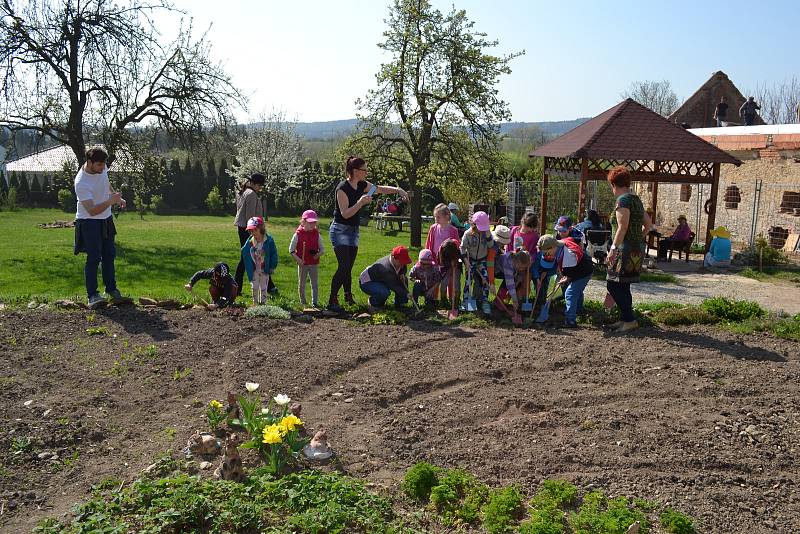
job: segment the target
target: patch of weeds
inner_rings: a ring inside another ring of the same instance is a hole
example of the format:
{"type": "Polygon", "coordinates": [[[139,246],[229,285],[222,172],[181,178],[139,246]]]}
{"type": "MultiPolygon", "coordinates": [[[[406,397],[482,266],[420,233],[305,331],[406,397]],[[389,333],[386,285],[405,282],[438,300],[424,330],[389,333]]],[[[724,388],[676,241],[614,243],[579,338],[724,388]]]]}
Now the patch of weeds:
{"type": "Polygon", "coordinates": [[[438,484],[438,479],[437,475],[438,469],[434,466],[424,461],[418,463],[413,466],[406,472],[402,486],[402,488],[406,495],[418,502],[425,502],[429,500],[432,488],[438,484]]]}
{"type": "Polygon", "coordinates": [[[277,306],[269,305],[257,305],[248,308],[243,315],[248,318],[263,317],[273,319],[290,319],[291,316],[289,312],[277,306]]]}
{"type": "Polygon", "coordinates": [[[177,434],[177,429],[173,427],[165,427],[167,428],[163,429],[161,433],[166,440],[170,442],[172,442],[175,438],[177,434]]]}
{"type": "Polygon", "coordinates": [[[638,498],[633,500],[633,504],[639,509],[646,513],[650,513],[658,509],[659,507],[658,503],[644,499],[638,498]]]}
{"type": "Polygon", "coordinates": [[[491,534],[496,534],[509,532],[512,528],[521,518],[524,512],[523,500],[519,490],[512,486],[493,491],[489,495],[487,504],[483,508],[483,527],[491,534]]]}
{"type": "Polygon", "coordinates": [[[105,490],[111,490],[119,487],[122,485],[123,481],[115,477],[106,477],[97,484],[91,486],[91,490],[95,493],[104,491],[105,490]]]}
{"type": "Polygon", "coordinates": [[[0,479],[9,477],[13,474],[1,464],[0,465],[0,479]]]}
{"type": "Polygon", "coordinates": [[[137,347],[134,351],[134,355],[138,357],[142,357],[153,360],[158,356],[158,347],[154,344],[148,344],[150,345],[137,347]]]}
{"type": "Polygon", "coordinates": [[[74,519],[65,525],[53,519],[40,522],[37,533],[117,532],[123,525],[136,525],[136,531],[159,532],[389,532],[407,531],[395,516],[390,502],[385,498],[371,494],[360,482],[345,476],[312,471],[296,473],[277,479],[256,471],[243,483],[205,479],[178,473],[168,478],[150,479],[144,478],[123,489],[106,487],[76,508],[74,519]]]}
{"type": "Polygon", "coordinates": [[[634,306],[635,310],[641,313],[655,313],[667,309],[678,309],[683,308],[686,306],[680,303],[665,301],[667,302],[648,302],[640,303],[634,306]]]}
{"type": "Polygon", "coordinates": [[[70,423],[70,419],[66,417],[62,417],[62,418],[57,419],[57,421],[60,425],[65,426],[69,424],[70,423]]]}
{"type": "Polygon", "coordinates": [[[86,333],[90,336],[102,335],[106,336],[110,336],[111,334],[108,328],[101,326],[97,327],[90,327],[86,329],[86,333]]]}
{"type": "Polygon", "coordinates": [[[190,376],[192,372],[191,368],[176,368],[173,374],[173,381],[177,381],[181,380],[190,376]]]}
{"type": "Polygon", "coordinates": [[[479,481],[472,475],[464,470],[454,469],[444,471],[438,478],[438,484],[432,487],[430,494],[430,503],[440,515],[442,523],[446,526],[452,526],[475,523],[479,517],[481,508],[485,503],[488,497],[489,491],[487,486],[479,481]]]}
{"type": "Polygon", "coordinates": [[[640,522],[640,533],[645,534],[648,530],[648,522],[644,513],[633,506],[627,498],[623,496],[608,500],[601,491],[593,491],[584,496],[580,509],[569,516],[569,523],[577,533],[602,532],[623,534],[636,521],[640,522]]]}
{"type": "Polygon", "coordinates": [[[14,336],[8,336],[10,337],[6,338],[6,343],[11,346],[16,346],[18,343],[18,341],[16,337],[14,336]]]}
{"type": "Polygon", "coordinates": [[[11,453],[20,453],[29,452],[33,450],[33,442],[27,437],[23,436],[21,437],[16,437],[12,438],[10,448],[11,453]]]}
{"type": "Polygon", "coordinates": [[[659,521],[662,527],[672,534],[695,534],[696,532],[692,519],[686,515],[668,508],[660,514],[659,521]]]}
{"type": "Polygon", "coordinates": [[[450,321],[450,324],[462,326],[477,329],[485,329],[493,327],[494,323],[474,313],[470,313],[462,312],[454,321],[450,321]]]}
{"type": "Polygon", "coordinates": [[[375,313],[370,316],[369,323],[373,325],[403,325],[407,323],[408,318],[403,312],[396,310],[384,310],[375,313]]]}
{"type": "Polygon", "coordinates": [[[734,322],[740,322],[748,319],[764,317],[766,312],[760,305],[752,301],[740,300],[735,301],[722,297],[715,297],[704,301],[701,305],[703,309],[716,318],[721,321],[734,322]]]}
{"type": "Polygon", "coordinates": [[[96,319],[96,314],[94,313],[88,313],[86,317],[87,322],[92,323],[94,323],[96,319]]]}
{"type": "Polygon", "coordinates": [[[545,480],[541,488],[529,503],[533,508],[552,507],[560,507],[572,505],[575,501],[577,496],[577,487],[569,482],[561,480],[545,480]]]}

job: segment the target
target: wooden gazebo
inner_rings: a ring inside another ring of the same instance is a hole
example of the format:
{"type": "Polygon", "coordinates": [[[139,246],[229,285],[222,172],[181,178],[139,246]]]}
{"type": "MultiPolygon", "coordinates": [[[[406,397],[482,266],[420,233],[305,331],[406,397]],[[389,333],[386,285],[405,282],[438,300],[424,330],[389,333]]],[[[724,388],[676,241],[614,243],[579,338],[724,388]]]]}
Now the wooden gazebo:
{"type": "Polygon", "coordinates": [[[652,182],[652,194],[649,208],[655,218],[659,183],[711,184],[710,202],[707,207],[708,219],[705,243],[707,249],[710,244],[710,231],[714,228],[721,163],[740,165],[741,161],[631,99],[626,100],[530,153],[530,157],[544,157],[544,172],[541,192],[540,231],[543,235],[546,231],[547,189],[549,177],[558,177],[580,179],[578,213],[583,215],[586,203],[587,181],[592,180],[606,180],[608,169],[620,165],[627,167],[635,181],[652,182]]]}

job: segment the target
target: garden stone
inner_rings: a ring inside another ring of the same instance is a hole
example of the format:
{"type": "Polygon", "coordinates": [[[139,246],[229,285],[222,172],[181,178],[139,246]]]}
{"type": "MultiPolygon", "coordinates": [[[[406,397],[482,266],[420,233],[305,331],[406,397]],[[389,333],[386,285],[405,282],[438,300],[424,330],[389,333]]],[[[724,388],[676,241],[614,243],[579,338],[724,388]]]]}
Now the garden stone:
{"type": "Polygon", "coordinates": [[[207,461],[203,461],[199,463],[199,469],[202,470],[207,470],[212,468],[213,464],[207,461]]]}
{"type": "Polygon", "coordinates": [[[155,306],[159,303],[154,299],[153,299],[145,297],[140,297],[139,300],[139,304],[143,306],[155,306]]]}
{"type": "Polygon", "coordinates": [[[34,301],[30,301],[27,306],[28,309],[33,309],[37,308],[38,304],[34,301]]]}

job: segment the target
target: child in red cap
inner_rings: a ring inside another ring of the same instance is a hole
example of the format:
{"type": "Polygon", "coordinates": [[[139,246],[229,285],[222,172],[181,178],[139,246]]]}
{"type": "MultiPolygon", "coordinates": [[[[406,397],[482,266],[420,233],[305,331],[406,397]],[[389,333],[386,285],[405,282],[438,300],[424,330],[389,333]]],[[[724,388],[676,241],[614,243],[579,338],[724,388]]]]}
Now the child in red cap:
{"type": "Polygon", "coordinates": [[[312,297],[312,304],[313,308],[319,308],[318,291],[318,269],[320,257],[324,252],[323,241],[317,228],[318,216],[314,210],[305,210],[302,215],[300,223],[292,237],[288,250],[298,266],[298,291],[301,304],[305,307],[307,303],[306,298],[306,280],[310,278],[312,297]]]}
{"type": "Polygon", "coordinates": [[[384,305],[391,292],[395,292],[395,306],[401,306],[407,303],[409,299],[406,276],[406,268],[412,262],[407,248],[403,246],[397,246],[392,249],[391,254],[380,259],[368,267],[360,274],[359,281],[360,287],[369,297],[369,304],[370,312],[373,312],[384,305]]]}

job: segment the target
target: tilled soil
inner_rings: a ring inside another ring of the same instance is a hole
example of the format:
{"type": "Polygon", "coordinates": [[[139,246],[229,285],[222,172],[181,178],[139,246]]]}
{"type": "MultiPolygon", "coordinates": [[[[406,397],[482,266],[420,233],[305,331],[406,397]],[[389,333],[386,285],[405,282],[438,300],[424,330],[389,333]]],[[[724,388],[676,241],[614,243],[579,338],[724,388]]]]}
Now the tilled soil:
{"type": "Polygon", "coordinates": [[[695,516],[703,533],[800,532],[799,412],[800,344],[764,335],[741,336],[711,328],[668,329],[644,328],[624,338],[593,327],[549,331],[453,328],[415,321],[404,327],[365,326],[342,320],[317,320],[312,324],[252,319],[200,311],[156,311],[131,308],[88,313],[40,310],[0,313],[0,531],[27,532],[43,517],[60,516],[106,476],[131,481],[165,449],[177,454],[194,430],[205,428],[203,404],[230,391],[242,392],[244,381],[259,382],[263,393],[286,393],[303,404],[303,418],[311,431],[324,427],[347,472],[386,487],[396,485],[407,467],[420,460],[469,470],[492,485],[516,483],[530,493],[546,478],[565,478],[585,488],[651,499],[695,516]],[[30,438],[31,446],[19,453],[20,438],[30,438]],[[86,328],[107,328],[92,336],[86,328]],[[39,458],[55,452],[59,459],[39,458]]]}

